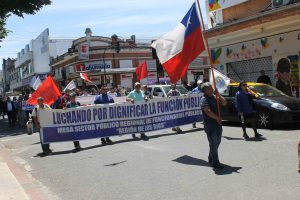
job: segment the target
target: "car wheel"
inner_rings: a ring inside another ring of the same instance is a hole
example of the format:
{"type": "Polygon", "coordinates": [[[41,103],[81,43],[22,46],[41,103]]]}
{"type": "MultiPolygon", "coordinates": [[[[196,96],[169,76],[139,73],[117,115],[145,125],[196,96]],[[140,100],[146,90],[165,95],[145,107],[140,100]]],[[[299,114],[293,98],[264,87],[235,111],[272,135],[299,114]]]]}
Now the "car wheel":
{"type": "Polygon", "coordinates": [[[260,111],[262,112],[258,112],[257,117],[257,121],[258,127],[263,128],[271,128],[273,123],[272,120],[272,118],[269,112],[265,111],[260,111]]]}

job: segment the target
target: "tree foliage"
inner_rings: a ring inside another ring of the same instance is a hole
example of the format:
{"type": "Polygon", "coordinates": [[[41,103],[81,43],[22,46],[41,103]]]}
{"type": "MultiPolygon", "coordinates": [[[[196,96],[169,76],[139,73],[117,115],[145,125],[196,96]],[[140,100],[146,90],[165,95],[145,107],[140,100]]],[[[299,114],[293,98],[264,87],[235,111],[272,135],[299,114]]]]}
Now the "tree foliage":
{"type": "Polygon", "coordinates": [[[13,14],[22,17],[26,14],[34,14],[42,8],[43,6],[51,4],[51,0],[0,0],[0,39],[2,39],[6,37],[9,31],[5,28],[7,18],[13,14]]]}

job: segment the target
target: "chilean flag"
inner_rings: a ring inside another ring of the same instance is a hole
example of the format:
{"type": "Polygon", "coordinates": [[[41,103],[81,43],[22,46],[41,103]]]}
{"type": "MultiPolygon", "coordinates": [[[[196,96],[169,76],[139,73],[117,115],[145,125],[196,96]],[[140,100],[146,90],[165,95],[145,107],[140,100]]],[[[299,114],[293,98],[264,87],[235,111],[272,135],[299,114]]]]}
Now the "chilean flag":
{"type": "Polygon", "coordinates": [[[202,33],[200,20],[198,14],[196,1],[182,20],[180,24],[176,26],[173,30],[152,43],[152,47],[156,49],[157,55],[165,70],[168,74],[172,83],[176,83],[181,77],[185,75],[189,64],[201,53],[205,50],[205,46],[202,33]]]}
{"type": "Polygon", "coordinates": [[[87,73],[80,73],[80,77],[86,81],[91,82],[93,82],[88,78],[87,73]]]}

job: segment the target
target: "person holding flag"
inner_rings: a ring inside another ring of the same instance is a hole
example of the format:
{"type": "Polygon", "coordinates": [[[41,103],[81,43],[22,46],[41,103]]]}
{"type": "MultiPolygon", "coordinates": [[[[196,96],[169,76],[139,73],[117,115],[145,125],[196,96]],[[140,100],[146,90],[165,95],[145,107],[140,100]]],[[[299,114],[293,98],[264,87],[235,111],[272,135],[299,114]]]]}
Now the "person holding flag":
{"type": "Polygon", "coordinates": [[[200,101],[202,113],[203,113],[204,127],[204,131],[206,132],[209,144],[209,151],[208,160],[212,167],[219,169],[223,168],[219,160],[218,152],[218,148],[221,142],[222,132],[222,119],[219,115],[218,111],[217,100],[216,96],[218,96],[218,100],[221,105],[225,106],[227,103],[226,99],[220,95],[218,91],[216,90],[214,96],[213,86],[209,83],[207,82],[202,84],[202,88],[201,88],[204,94],[200,101]]]}

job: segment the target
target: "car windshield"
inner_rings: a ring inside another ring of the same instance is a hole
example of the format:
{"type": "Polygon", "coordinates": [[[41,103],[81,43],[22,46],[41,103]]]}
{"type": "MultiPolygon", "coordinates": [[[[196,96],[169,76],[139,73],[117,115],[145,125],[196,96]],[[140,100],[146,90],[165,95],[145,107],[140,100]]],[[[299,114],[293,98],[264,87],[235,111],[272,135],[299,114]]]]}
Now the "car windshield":
{"type": "Polygon", "coordinates": [[[286,95],[277,89],[269,85],[251,85],[248,87],[259,95],[259,96],[264,97],[276,97],[286,95]]]}
{"type": "MultiPolygon", "coordinates": [[[[181,85],[177,85],[176,88],[180,93],[181,94],[188,94],[188,90],[181,85]]],[[[171,86],[162,86],[164,90],[166,93],[167,95],[168,93],[171,89],[171,86]]]]}

